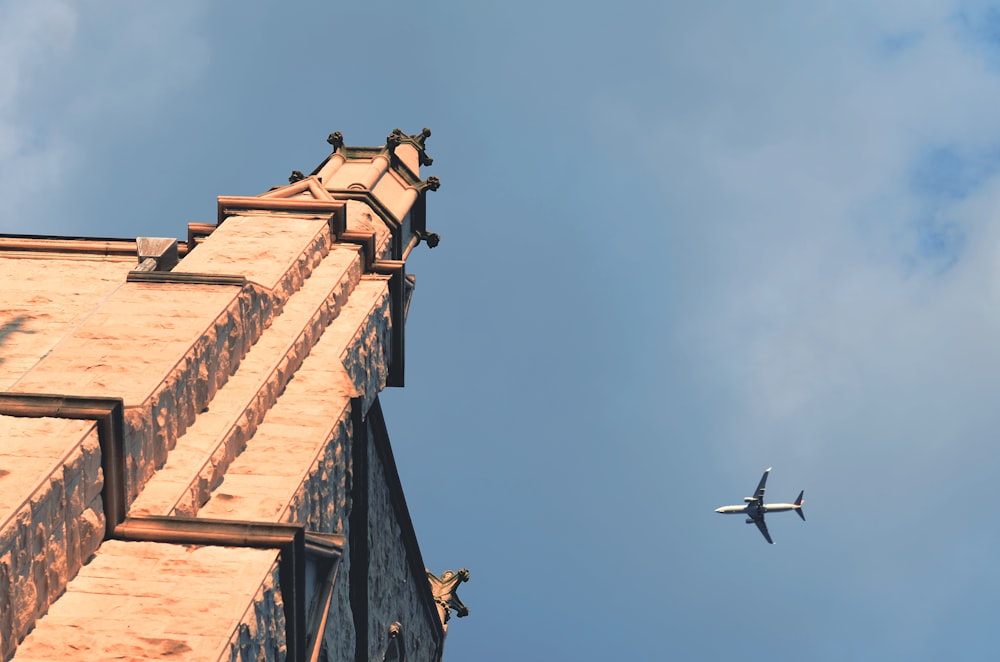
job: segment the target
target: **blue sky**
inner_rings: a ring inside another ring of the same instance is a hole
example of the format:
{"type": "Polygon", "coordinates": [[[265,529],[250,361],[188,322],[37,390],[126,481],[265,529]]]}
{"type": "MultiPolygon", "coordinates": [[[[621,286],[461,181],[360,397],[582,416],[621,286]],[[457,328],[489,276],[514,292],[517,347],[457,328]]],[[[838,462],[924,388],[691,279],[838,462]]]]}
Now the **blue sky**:
{"type": "Polygon", "coordinates": [[[799,3],[627,3],[618,8],[574,3],[321,3],[0,2],[0,231],[107,236],[185,235],[187,222],[214,220],[216,195],[255,195],[322,161],[329,132],[340,129],[349,144],[380,144],[391,128],[434,130],[427,146],[443,188],[428,198],[428,227],[443,237],[433,252],[421,247],[410,264],[419,282],[407,326],[407,387],[382,396],[393,444],[425,560],[434,571],[470,567],[473,579],[459,591],[473,613],[451,623],[446,656],[450,660],[767,659],[995,659],[998,526],[991,509],[1000,468],[1000,112],[1000,7],[975,2],[799,3]],[[807,522],[775,514],[769,547],[751,527],[711,512],[750,493],[764,468],[774,465],[769,496],[788,501],[805,488],[807,522]]]}

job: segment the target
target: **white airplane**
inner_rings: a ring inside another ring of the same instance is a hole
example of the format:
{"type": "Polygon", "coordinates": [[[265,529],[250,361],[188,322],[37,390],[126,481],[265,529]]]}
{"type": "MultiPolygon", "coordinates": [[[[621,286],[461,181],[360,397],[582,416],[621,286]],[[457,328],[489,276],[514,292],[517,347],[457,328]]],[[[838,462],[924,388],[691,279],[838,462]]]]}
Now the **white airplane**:
{"type": "Polygon", "coordinates": [[[804,522],[805,519],[802,509],[804,489],[794,503],[764,504],[763,499],[766,481],[771,468],[769,467],[764,473],[753,496],[744,498],[744,505],[736,505],[720,507],[715,512],[725,514],[745,514],[747,525],[754,522],[769,544],[774,544],[768,532],[764,519],[765,513],[795,510],[804,522]]]}

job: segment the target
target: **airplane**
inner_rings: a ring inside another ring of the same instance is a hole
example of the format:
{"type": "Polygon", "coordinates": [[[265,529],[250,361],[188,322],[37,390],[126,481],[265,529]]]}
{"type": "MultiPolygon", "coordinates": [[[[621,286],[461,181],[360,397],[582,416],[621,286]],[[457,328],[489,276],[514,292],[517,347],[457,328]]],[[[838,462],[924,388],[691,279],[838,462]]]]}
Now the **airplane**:
{"type": "Polygon", "coordinates": [[[770,467],[764,471],[753,497],[744,497],[744,505],[736,505],[720,507],[715,512],[725,514],[746,514],[746,524],[754,523],[758,528],[768,543],[775,544],[770,536],[764,520],[765,513],[795,510],[804,522],[805,519],[802,509],[804,490],[800,494],[794,503],[779,503],[765,504],[763,500],[766,480],[771,469],[770,467]]]}

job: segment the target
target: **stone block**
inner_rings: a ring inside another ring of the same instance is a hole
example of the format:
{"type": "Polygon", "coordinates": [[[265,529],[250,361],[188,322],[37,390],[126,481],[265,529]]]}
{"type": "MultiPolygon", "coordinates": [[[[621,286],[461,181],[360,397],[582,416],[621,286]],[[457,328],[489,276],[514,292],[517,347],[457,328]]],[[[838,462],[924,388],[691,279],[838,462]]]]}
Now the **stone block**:
{"type": "Polygon", "coordinates": [[[80,550],[79,557],[84,562],[98,550],[105,532],[105,519],[103,511],[92,507],[85,510],[80,518],[78,532],[80,550]]]}
{"type": "Polygon", "coordinates": [[[11,591],[11,597],[12,631],[15,639],[21,639],[33,626],[38,615],[36,607],[38,594],[33,578],[30,574],[30,565],[25,562],[17,569],[19,573],[22,569],[27,574],[14,576],[11,591]]]}
{"type": "Polygon", "coordinates": [[[87,503],[100,494],[103,486],[102,456],[97,432],[95,430],[85,438],[81,446],[84,491],[84,498],[87,503]]]}
{"type": "Polygon", "coordinates": [[[14,631],[14,607],[12,596],[14,587],[12,577],[12,555],[9,550],[0,549],[0,659],[7,659],[16,645],[16,640],[13,635],[14,631]]]}
{"type": "Polygon", "coordinates": [[[84,471],[84,461],[83,454],[78,452],[72,455],[62,467],[65,504],[64,512],[62,517],[66,520],[71,520],[77,517],[84,510],[87,499],[84,471]]]}
{"type": "Polygon", "coordinates": [[[81,513],[75,517],[67,520],[65,527],[65,536],[66,556],[67,574],[72,575],[82,566],[84,558],[81,555],[80,532],[79,522],[82,516],[83,510],[81,513]]]}

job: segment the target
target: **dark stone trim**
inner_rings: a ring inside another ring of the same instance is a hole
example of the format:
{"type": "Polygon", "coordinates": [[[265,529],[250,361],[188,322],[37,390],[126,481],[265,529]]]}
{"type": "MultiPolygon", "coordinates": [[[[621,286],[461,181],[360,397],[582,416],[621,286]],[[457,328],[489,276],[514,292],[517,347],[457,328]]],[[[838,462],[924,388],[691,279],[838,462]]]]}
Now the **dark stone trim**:
{"type": "Polygon", "coordinates": [[[241,287],[247,284],[247,278],[242,275],[208,274],[177,272],[153,272],[131,271],[127,277],[127,282],[140,283],[185,284],[210,285],[235,286],[241,287]]]}
{"type": "MultiPolygon", "coordinates": [[[[73,253],[108,256],[134,256],[136,252],[136,239],[130,238],[81,237],[69,236],[16,234],[0,233],[0,251],[51,253],[73,253]]],[[[183,256],[194,246],[190,242],[190,232],[188,242],[178,240],[178,255],[183,256]]]]}
{"type": "Polygon", "coordinates": [[[188,223],[187,240],[188,251],[190,251],[214,232],[218,225],[209,223],[193,223],[188,223]]]}
{"type": "Polygon", "coordinates": [[[319,662],[323,648],[323,642],[332,605],[335,585],[344,548],[345,538],[340,534],[305,533],[305,551],[327,564],[323,589],[312,617],[307,640],[308,662],[319,662]]]}
{"type": "Polygon", "coordinates": [[[355,662],[369,662],[368,650],[369,584],[370,549],[368,544],[369,492],[368,444],[367,423],[364,413],[362,397],[351,398],[352,443],[351,454],[351,507],[348,521],[350,565],[349,594],[355,632],[355,662]]]}
{"type": "Polygon", "coordinates": [[[347,243],[356,245],[361,248],[362,268],[363,272],[367,273],[371,272],[373,264],[375,260],[376,235],[373,233],[368,233],[352,231],[344,231],[338,238],[338,243],[347,243]]]}
{"type": "MultiPolygon", "coordinates": [[[[331,196],[339,200],[352,200],[366,203],[389,227],[392,238],[392,259],[401,259],[404,246],[401,229],[402,223],[371,191],[363,189],[327,189],[331,196]]],[[[418,202],[425,195],[421,192],[418,196],[418,202]]]]}
{"type": "Polygon", "coordinates": [[[16,234],[0,234],[0,250],[50,252],[65,252],[109,255],[134,256],[136,252],[136,240],[131,238],[80,237],[68,236],[16,234]]]}
{"type": "Polygon", "coordinates": [[[340,211],[345,204],[337,199],[328,201],[312,199],[239,196],[218,196],[218,220],[220,224],[229,216],[245,211],[291,212],[298,215],[313,216],[333,215],[340,211]]]}
{"type": "Polygon", "coordinates": [[[390,276],[389,283],[390,314],[392,329],[390,344],[390,354],[388,363],[387,386],[404,387],[405,359],[405,317],[407,304],[405,262],[400,260],[377,260],[372,266],[372,273],[390,276]]]}

